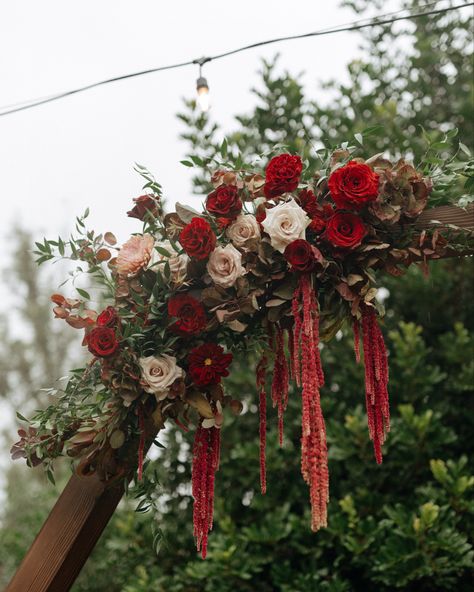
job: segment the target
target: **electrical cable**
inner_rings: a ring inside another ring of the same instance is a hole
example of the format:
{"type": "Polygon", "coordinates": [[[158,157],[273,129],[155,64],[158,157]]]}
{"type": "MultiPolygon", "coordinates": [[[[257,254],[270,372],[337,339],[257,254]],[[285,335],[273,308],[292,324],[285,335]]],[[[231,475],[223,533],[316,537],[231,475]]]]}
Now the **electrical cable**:
{"type": "MultiPolygon", "coordinates": [[[[467,7],[474,6],[474,1],[463,4],[396,17],[390,19],[385,17],[398,14],[404,10],[389,13],[368,19],[364,19],[343,25],[307,33],[276,38],[251,44],[208,57],[204,57],[175,64],[167,65],[118,76],[93,83],[78,88],[41,98],[37,100],[24,101],[16,104],[15,108],[7,109],[11,106],[0,107],[0,117],[35,107],[95,88],[112,83],[157,72],[180,68],[197,64],[201,67],[206,63],[227,57],[245,51],[256,48],[286,41],[315,37],[344,32],[358,31],[373,26],[383,26],[397,22],[445,13],[467,7]]],[[[437,3],[433,2],[425,5],[426,8],[437,3]]]]}

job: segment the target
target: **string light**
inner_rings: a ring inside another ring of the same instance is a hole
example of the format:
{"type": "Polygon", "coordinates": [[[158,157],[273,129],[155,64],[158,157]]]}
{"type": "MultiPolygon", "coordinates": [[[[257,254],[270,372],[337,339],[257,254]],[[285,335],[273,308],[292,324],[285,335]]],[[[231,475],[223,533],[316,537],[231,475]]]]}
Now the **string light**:
{"type": "MultiPolygon", "coordinates": [[[[362,19],[349,24],[303,34],[287,36],[255,43],[241,47],[213,56],[185,62],[158,67],[131,73],[99,81],[85,86],[42,98],[25,101],[11,105],[0,106],[0,117],[32,108],[58,100],[104,85],[162,71],[180,68],[195,64],[200,65],[200,73],[203,64],[209,61],[221,59],[244,51],[285,41],[315,37],[351,31],[359,31],[365,28],[388,25],[401,21],[410,20],[428,16],[444,14],[452,11],[474,6],[474,2],[470,1],[462,4],[390,18],[386,17],[404,12],[406,9],[377,16],[370,19],[362,19]]],[[[198,103],[204,112],[209,108],[209,86],[206,79],[200,76],[197,83],[198,97],[198,103]]],[[[419,8],[426,8],[437,3],[431,2],[419,8]]]]}
{"type": "Polygon", "coordinates": [[[202,76],[202,67],[205,63],[210,61],[212,59],[208,57],[203,57],[192,62],[199,65],[199,76],[197,80],[196,86],[197,92],[197,102],[202,112],[207,112],[210,107],[209,86],[206,78],[202,76]]]}

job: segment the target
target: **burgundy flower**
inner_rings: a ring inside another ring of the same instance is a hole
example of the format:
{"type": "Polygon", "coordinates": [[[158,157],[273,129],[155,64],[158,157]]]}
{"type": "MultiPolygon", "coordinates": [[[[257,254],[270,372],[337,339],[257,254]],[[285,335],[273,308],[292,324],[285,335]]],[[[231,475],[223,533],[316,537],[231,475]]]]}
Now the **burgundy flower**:
{"type": "Polygon", "coordinates": [[[188,357],[189,367],[189,373],[194,383],[199,386],[205,386],[219,383],[222,377],[228,376],[229,373],[227,369],[232,361],[233,356],[229,353],[224,353],[224,349],[219,345],[212,343],[207,343],[192,349],[188,357]]]}
{"type": "Polygon", "coordinates": [[[238,188],[234,185],[227,185],[223,184],[218,187],[213,192],[209,194],[206,200],[206,207],[207,211],[215,216],[233,219],[239,214],[242,209],[242,203],[239,197],[238,188]]]}
{"type": "Polygon", "coordinates": [[[199,333],[207,326],[207,320],[205,310],[202,304],[197,300],[187,294],[178,294],[168,300],[168,314],[178,319],[171,327],[173,330],[182,335],[194,335],[199,333]]]}
{"type": "Polygon", "coordinates": [[[135,204],[133,208],[127,212],[128,217],[136,218],[142,221],[144,220],[147,213],[156,216],[159,208],[156,200],[152,197],[148,195],[143,195],[133,199],[135,204]]]}
{"type": "Polygon", "coordinates": [[[194,217],[189,224],[184,227],[179,236],[179,241],[188,255],[200,260],[206,259],[216,246],[216,237],[209,223],[205,219],[198,217],[194,217]]]}
{"type": "Polygon", "coordinates": [[[298,155],[282,154],[271,159],[266,169],[264,191],[265,195],[268,200],[281,195],[284,193],[294,191],[298,185],[303,167],[301,159],[298,155]]]}
{"type": "Polygon", "coordinates": [[[114,327],[116,324],[118,319],[118,315],[116,310],[113,306],[109,306],[101,312],[98,316],[96,322],[97,326],[110,327],[114,327]]]}
{"type": "Polygon", "coordinates": [[[319,250],[304,239],[297,239],[291,243],[285,248],[284,255],[286,259],[290,264],[294,271],[309,272],[313,270],[318,262],[321,262],[323,258],[321,253],[319,250]]]}
{"type": "Polygon", "coordinates": [[[116,353],[117,349],[120,347],[114,329],[109,327],[100,327],[100,326],[91,330],[89,334],[87,335],[86,340],[89,351],[94,355],[98,357],[109,357],[116,353]]]}

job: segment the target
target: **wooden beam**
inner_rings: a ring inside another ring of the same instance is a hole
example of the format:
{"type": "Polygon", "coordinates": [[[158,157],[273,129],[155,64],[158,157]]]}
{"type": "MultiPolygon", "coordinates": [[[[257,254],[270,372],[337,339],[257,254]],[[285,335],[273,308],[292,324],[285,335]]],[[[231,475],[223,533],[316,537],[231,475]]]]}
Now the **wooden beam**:
{"type": "MultiPolygon", "coordinates": [[[[68,592],[115,510],[123,494],[123,482],[108,487],[95,475],[88,477],[73,475],[69,481],[5,592],[68,592]]],[[[438,221],[443,225],[454,225],[461,228],[474,230],[474,204],[465,209],[449,206],[434,208],[422,213],[414,226],[419,230],[437,225],[434,221],[438,221]]],[[[133,443],[131,456],[135,458],[136,443],[133,443]]],[[[459,256],[459,253],[447,253],[446,256],[459,256]]],[[[156,425],[153,434],[153,438],[157,430],[156,425]]],[[[472,254],[472,250],[463,254],[472,254]]]]}
{"type": "Polygon", "coordinates": [[[106,487],[97,475],[86,477],[80,477],[74,474],[70,479],[5,592],[66,592],[70,589],[115,510],[123,494],[123,483],[117,484],[113,487],[106,487]]]}
{"type": "Polygon", "coordinates": [[[436,226],[440,227],[448,225],[453,225],[468,230],[474,230],[474,204],[470,204],[465,208],[461,208],[454,206],[441,206],[425,210],[416,220],[415,227],[420,230],[436,226]]]}

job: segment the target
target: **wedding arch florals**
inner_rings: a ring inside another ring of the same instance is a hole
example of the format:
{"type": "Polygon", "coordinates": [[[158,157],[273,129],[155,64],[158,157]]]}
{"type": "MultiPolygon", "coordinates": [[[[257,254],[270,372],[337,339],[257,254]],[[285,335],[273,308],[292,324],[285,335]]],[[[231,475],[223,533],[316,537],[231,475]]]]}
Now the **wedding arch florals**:
{"type": "Polygon", "coordinates": [[[146,446],[167,419],[185,430],[195,426],[192,466],[192,492],[194,499],[194,533],[198,549],[206,556],[208,534],[212,527],[215,474],[218,469],[221,437],[225,439],[225,415],[241,413],[243,403],[225,391],[225,378],[231,373],[234,343],[260,357],[255,371],[260,419],[260,478],[262,493],[266,493],[266,446],[267,394],[278,415],[279,441],[282,445],[290,379],[301,390],[301,470],[309,489],[313,531],[327,525],[329,478],[323,397],[325,380],[320,354],[321,342],[330,340],[346,323],[353,329],[355,360],[365,365],[365,399],[369,434],[377,463],[382,462],[382,447],[390,428],[387,354],[379,320],[385,311],[377,298],[377,275],[382,272],[400,276],[410,264],[442,256],[447,248],[456,248],[456,236],[436,228],[417,232],[414,222],[427,205],[433,184],[429,177],[402,158],[394,162],[379,154],[367,159],[354,155],[353,148],[345,147],[323,154],[321,171],[311,170],[298,155],[283,152],[268,159],[264,171],[249,165],[213,162],[210,189],[201,212],[177,203],[175,212],[164,214],[161,187],[144,167],[137,168],[147,183],[127,215],[143,224],[120,248],[113,233],[97,234],[85,226],[86,215],[76,220],[77,237],[37,243],[38,263],[62,256],[78,262],[77,273],[88,273],[95,288],[92,296],[82,288],[75,288],[80,298],[52,294],[54,316],[83,332],[83,344],[92,356],[84,369],[73,371],[63,389],[54,389],[58,402],[32,417],[28,430],[20,430],[21,439],[13,448],[14,457],[24,456],[32,466],[43,462],[52,480],[52,461],[62,454],[76,459],[76,471],[83,476],[96,473],[107,482],[130,478],[130,466],[137,465],[136,481],[141,481],[146,446]],[[130,464],[131,443],[135,443],[137,454],[130,464]]]}

